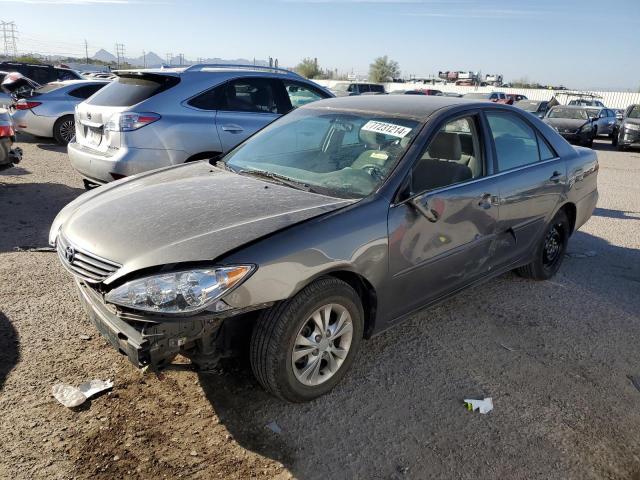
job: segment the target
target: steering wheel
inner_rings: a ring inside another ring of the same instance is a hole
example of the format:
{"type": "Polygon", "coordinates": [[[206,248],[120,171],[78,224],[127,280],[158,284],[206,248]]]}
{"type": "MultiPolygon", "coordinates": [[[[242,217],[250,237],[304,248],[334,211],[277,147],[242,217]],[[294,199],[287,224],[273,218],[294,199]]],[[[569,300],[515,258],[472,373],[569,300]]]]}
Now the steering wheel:
{"type": "Polygon", "coordinates": [[[362,170],[369,174],[371,176],[379,180],[382,180],[383,176],[383,172],[378,165],[371,164],[367,164],[360,167],[360,170],[362,170]]]}

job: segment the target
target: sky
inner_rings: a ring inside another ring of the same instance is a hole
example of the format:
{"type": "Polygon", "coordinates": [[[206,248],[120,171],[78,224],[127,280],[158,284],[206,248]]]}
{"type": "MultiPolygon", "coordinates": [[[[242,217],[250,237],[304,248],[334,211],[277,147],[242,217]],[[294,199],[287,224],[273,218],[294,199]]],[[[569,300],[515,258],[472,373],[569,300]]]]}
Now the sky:
{"type": "Polygon", "coordinates": [[[317,57],[321,67],[366,75],[370,63],[378,56],[386,55],[399,62],[403,75],[426,76],[447,70],[480,71],[484,73],[502,73],[507,81],[525,77],[530,81],[583,89],[639,90],[640,86],[640,0],[411,0],[0,0],[0,20],[15,22],[18,30],[18,51],[84,56],[85,38],[91,55],[101,48],[115,53],[115,43],[125,44],[125,56],[136,57],[151,50],[164,58],[167,53],[183,53],[187,59],[209,57],[259,59],[278,58],[280,66],[295,66],[303,57],[317,57]]]}

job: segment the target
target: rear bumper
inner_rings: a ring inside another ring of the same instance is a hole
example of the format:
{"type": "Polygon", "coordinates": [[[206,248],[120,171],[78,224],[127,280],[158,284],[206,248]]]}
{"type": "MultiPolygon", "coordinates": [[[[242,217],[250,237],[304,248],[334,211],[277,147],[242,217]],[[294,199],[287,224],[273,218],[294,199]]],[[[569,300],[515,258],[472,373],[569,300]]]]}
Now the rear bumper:
{"type": "Polygon", "coordinates": [[[145,317],[133,315],[119,315],[102,301],[101,295],[76,277],[80,299],[91,322],[116,350],[127,357],[136,367],[140,368],[148,365],[158,367],[167,364],[178,353],[188,356],[214,350],[213,344],[223,322],[223,318],[208,314],[191,317],[177,317],[173,318],[145,317]]]}
{"type": "Polygon", "coordinates": [[[184,162],[187,156],[185,152],[171,150],[153,149],[143,149],[127,147],[123,147],[116,150],[110,155],[106,155],[81,145],[73,141],[68,144],[68,153],[71,164],[80,174],[83,178],[93,183],[104,184],[120,178],[184,162]]]}
{"type": "Polygon", "coordinates": [[[15,110],[12,115],[15,130],[22,133],[38,136],[51,138],[53,135],[53,126],[57,118],[37,115],[30,110],[15,110]]]}

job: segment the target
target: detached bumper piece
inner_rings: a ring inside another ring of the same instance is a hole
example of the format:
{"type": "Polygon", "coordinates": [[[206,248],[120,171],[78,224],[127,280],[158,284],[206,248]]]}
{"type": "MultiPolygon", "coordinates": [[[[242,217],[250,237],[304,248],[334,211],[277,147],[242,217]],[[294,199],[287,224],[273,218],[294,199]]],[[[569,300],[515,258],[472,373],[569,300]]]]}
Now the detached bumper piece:
{"type": "Polygon", "coordinates": [[[197,360],[199,365],[208,367],[217,361],[215,344],[223,319],[210,314],[204,314],[192,317],[174,318],[151,317],[134,314],[117,313],[103,302],[100,294],[81,280],[75,279],[81,300],[90,320],[115,349],[126,356],[138,368],[147,366],[160,367],[167,365],[178,353],[197,360]]]}

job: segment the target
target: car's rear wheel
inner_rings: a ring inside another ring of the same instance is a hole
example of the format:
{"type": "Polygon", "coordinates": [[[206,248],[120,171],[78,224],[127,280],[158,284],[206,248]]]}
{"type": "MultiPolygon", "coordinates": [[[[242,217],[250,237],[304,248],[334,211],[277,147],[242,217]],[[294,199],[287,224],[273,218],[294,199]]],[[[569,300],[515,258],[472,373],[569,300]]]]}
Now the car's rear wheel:
{"type": "Polygon", "coordinates": [[[326,276],[309,285],[292,298],[278,304],[262,313],[256,322],[251,340],[250,356],[252,369],[257,379],[267,391],[283,399],[294,402],[309,401],[330,391],[344,376],[352,364],[359,349],[363,331],[363,308],[357,293],[346,282],[326,276]]]}
{"type": "Polygon", "coordinates": [[[521,267],[516,270],[518,274],[524,277],[539,280],[546,280],[554,276],[560,267],[566,252],[570,231],[570,226],[568,218],[564,210],[560,210],[554,217],[545,230],[545,235],[536,247],[533,261],[527,265],[521,267]]]}
{"type": "Polygon", "coordinates": [[[58,119],[54,124],[53,130],[53,134],[54,138],[58,144],[62,145],[66,145],[72,140],[75,135],[75,123],[73,115],[67,115],[58,119]]]}

